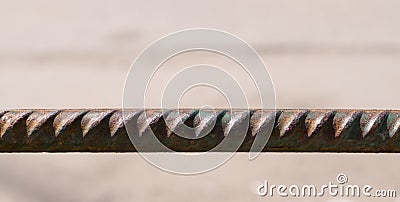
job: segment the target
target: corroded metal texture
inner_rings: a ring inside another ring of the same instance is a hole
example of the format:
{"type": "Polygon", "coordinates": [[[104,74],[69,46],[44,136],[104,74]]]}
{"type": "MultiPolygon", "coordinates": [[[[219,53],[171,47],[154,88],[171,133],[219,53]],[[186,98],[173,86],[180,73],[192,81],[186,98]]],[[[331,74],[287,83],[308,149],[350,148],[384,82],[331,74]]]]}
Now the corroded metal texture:
{"type": "Polygon", "coordinates": [[[195,152],[208,151],[217,145],[227,136],[246,120],[250,120],[248,131],[244,141],[238,151],[242,152],[249,151],[257,135],[266,135],[267,125],[273,123],[273,131],[264,151],[281,152],[400,152],[399,132],[400,124],[400,111],[388,110],[260,110],[240,111],[218,110],[214,113],[192,109],[167,111],[155,110],[130,110],[124,111],[117,109],[98,109],[94,110],[10,110],[0,111],[0,152],[134,152],[135,149],[130,141],[125,128],[126,123],[133,127],[135,133],[142,134],[147,130],[152,130],[158,139],[166,146],[176,151],[195,152]],[[181,137],[174,133],[182,129],[183,124],[196,129],[195,133],[201,138],[194,140],[181,137]],[[167,123],[172,128],[167,127],[167,123]]]}

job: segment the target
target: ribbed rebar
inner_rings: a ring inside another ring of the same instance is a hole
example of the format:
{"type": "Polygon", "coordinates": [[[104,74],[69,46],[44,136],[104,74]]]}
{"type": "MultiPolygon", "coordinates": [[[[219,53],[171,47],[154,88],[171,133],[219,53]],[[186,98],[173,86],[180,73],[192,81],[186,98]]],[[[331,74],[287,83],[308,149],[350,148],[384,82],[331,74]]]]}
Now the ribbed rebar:
{"type": "Polygon", "coordinates": [[[200,120],[199,111],[194,109],[180,110],[177,116],[168,116],[169,122],[173,124],[171,130],[166,124],[165,113],[177,112],[175,109],[167,112],[160,110],[128,110],[123,112],[119,109],[87,109],[77,110],[10,110],[0,111],[0,152],[132,152],[136,151],[129,138],[125,128],[125,122],[134,123],[134,131],[140,134],[147,130],[152,129],[157,138],[166,146],[176,151],[195,152],[208,151],[217,145],[233,131],[238,124],[243,124],[243,119],[250,120],[248,131],[244,141],[238,151],[249,151],[257,135],[266,135],[266,124],[274,124],[272,133],[268,142],[263,151],[282,152],[400,152],[399,132],[400,122],[400,111],[390,110],[250,110],[238,116],[229,110],[219,110],[204,117],[200,120]],[[204,130],[212,131],[207,135],[195,140],[181,137],[173,132],[183,125],[196,128],[198,135],[204,130]]]}

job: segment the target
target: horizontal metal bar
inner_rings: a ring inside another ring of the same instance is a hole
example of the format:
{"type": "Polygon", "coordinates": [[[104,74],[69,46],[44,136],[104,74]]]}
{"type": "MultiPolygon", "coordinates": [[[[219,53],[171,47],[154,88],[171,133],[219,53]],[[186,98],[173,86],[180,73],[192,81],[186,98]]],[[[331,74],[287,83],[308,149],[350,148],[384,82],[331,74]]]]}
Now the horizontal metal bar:
{"type": "Polygon", "coordinates": [[[266,135],[267,125],[273,123],[273,130],[269,140],[263,151],[268,152],[383,152],[400,152],[399,132],[400,122],[400,111],[392,110],[308,110],[304,109],[294,110],[251,110],[247,111],[239,110],[216,110],[216,114],[210,114],[207,120],[199,120],[199,110],[193,109],[179,110],[179,115],[172,117],[174,124],[172,129],[166,126],[165,114],[178,111],[174,110],[166,112],[156,109],[144,111],[140,110],[102,109],[66,109],[62,110],[8,110],[0,111],[0,152],[136,152],[126,132],[125,122],[133,123],[134,132],[140,134],[149,129],[153,131],[158,140],[166,146],[176,151],[189,152],[201,152],[210,150],[217,145],[241,124],[248,120],[248,128],[246,137],[238,151],[243,152],[249,151],[257,135],[266,135]],[[178,136],[173,132],[184,124],[190,127],[195,127],[199,130],[205,130],[211,121],[216,121],[210,133],[204,137],[194,140],[178,136]]]}

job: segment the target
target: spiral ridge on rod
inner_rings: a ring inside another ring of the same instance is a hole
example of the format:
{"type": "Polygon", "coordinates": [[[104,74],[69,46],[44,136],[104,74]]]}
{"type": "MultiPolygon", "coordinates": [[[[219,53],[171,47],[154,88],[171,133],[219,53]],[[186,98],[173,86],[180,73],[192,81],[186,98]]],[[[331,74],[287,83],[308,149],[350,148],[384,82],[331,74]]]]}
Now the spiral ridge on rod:
{"type": "Polygon", "coordinates": [[[8,110],[0,111],[0,152],[136,152],[125,129],[125,123],[129,123],[139,135],[151,129],[162,144],[176,151],[191,152],[201,152],[210,150],[219,143],[245,119],[250,121],[246,137],[238,152],[249,151],[254,140],[257,135],[265,135],[266,124],[274,124],[273,131],[269,140],[263,151],[282,152],[400,152],[399,134],[400,122],[400,111],[392,110],[321,110],[307,109],[230,111],[232,110],[219,109],[214,113],[206,114],[200,121],[198,109],[172,110],[166,112],[157,109],[142,111],[144,110],[97,109],[31,110],[8,110]],[[196,128],[196,134],[201,134],[205,131],[211,131],[210,133],[196,140],[183,138],[173,133],[183,125],[196,128]],[[172,124],[172,128],[167,127],[165,113],[178,112],[176,116],[168,116],[168,121],[172,124]],[[238,116],[237,111],[245,112],[238,116]]]}

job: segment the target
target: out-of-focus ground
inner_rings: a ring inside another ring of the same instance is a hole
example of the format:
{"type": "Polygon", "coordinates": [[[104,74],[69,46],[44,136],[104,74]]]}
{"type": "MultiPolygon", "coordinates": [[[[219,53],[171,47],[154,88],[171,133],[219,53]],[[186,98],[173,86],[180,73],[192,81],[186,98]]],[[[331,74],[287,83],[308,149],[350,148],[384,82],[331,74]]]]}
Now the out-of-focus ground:
{"type": "MultiPolygon", "coordinates": [[[[155,40],[169,33],[188,28],[200,27],[220,29],[234,34],[245,40],[257,50],[267,65],[275,86],[277,107],[282,108],[366,108],[399,109],[398,81],[400,74],[400,1],[361,0],[319,1],[315,0],[283,1],[175,1],[171,2],[149,1],[144,2],[126,1],[52,1],[48,0],[30,1],[1,1],[0,7],[0,108],[96,108],[121,107],[124,82],[131,63],[141,50],[155,40]]],[[[255,192],[257,185],[266,179],[277,184],[322,184],[334,181],[337,173],[345,173],[353,184],[369,184],[377,188],[396,189],[400,192],[399,157],[394,154],[279,154],[261,154],[256,161],[249,162],[245,154],[238,155],[221,167],[207,174],[195,176],[177,176],[163,172],[151,166],[136,154],[0,154],[0,201],[192,201],[261,201],[270,199],[258,197],[255,192]]],[[[328,198],[315,200],[358,201],[366,198],[328,198]]],[[[196,102],[200,97],[193,97],[191,101],[196,102]]]]}

